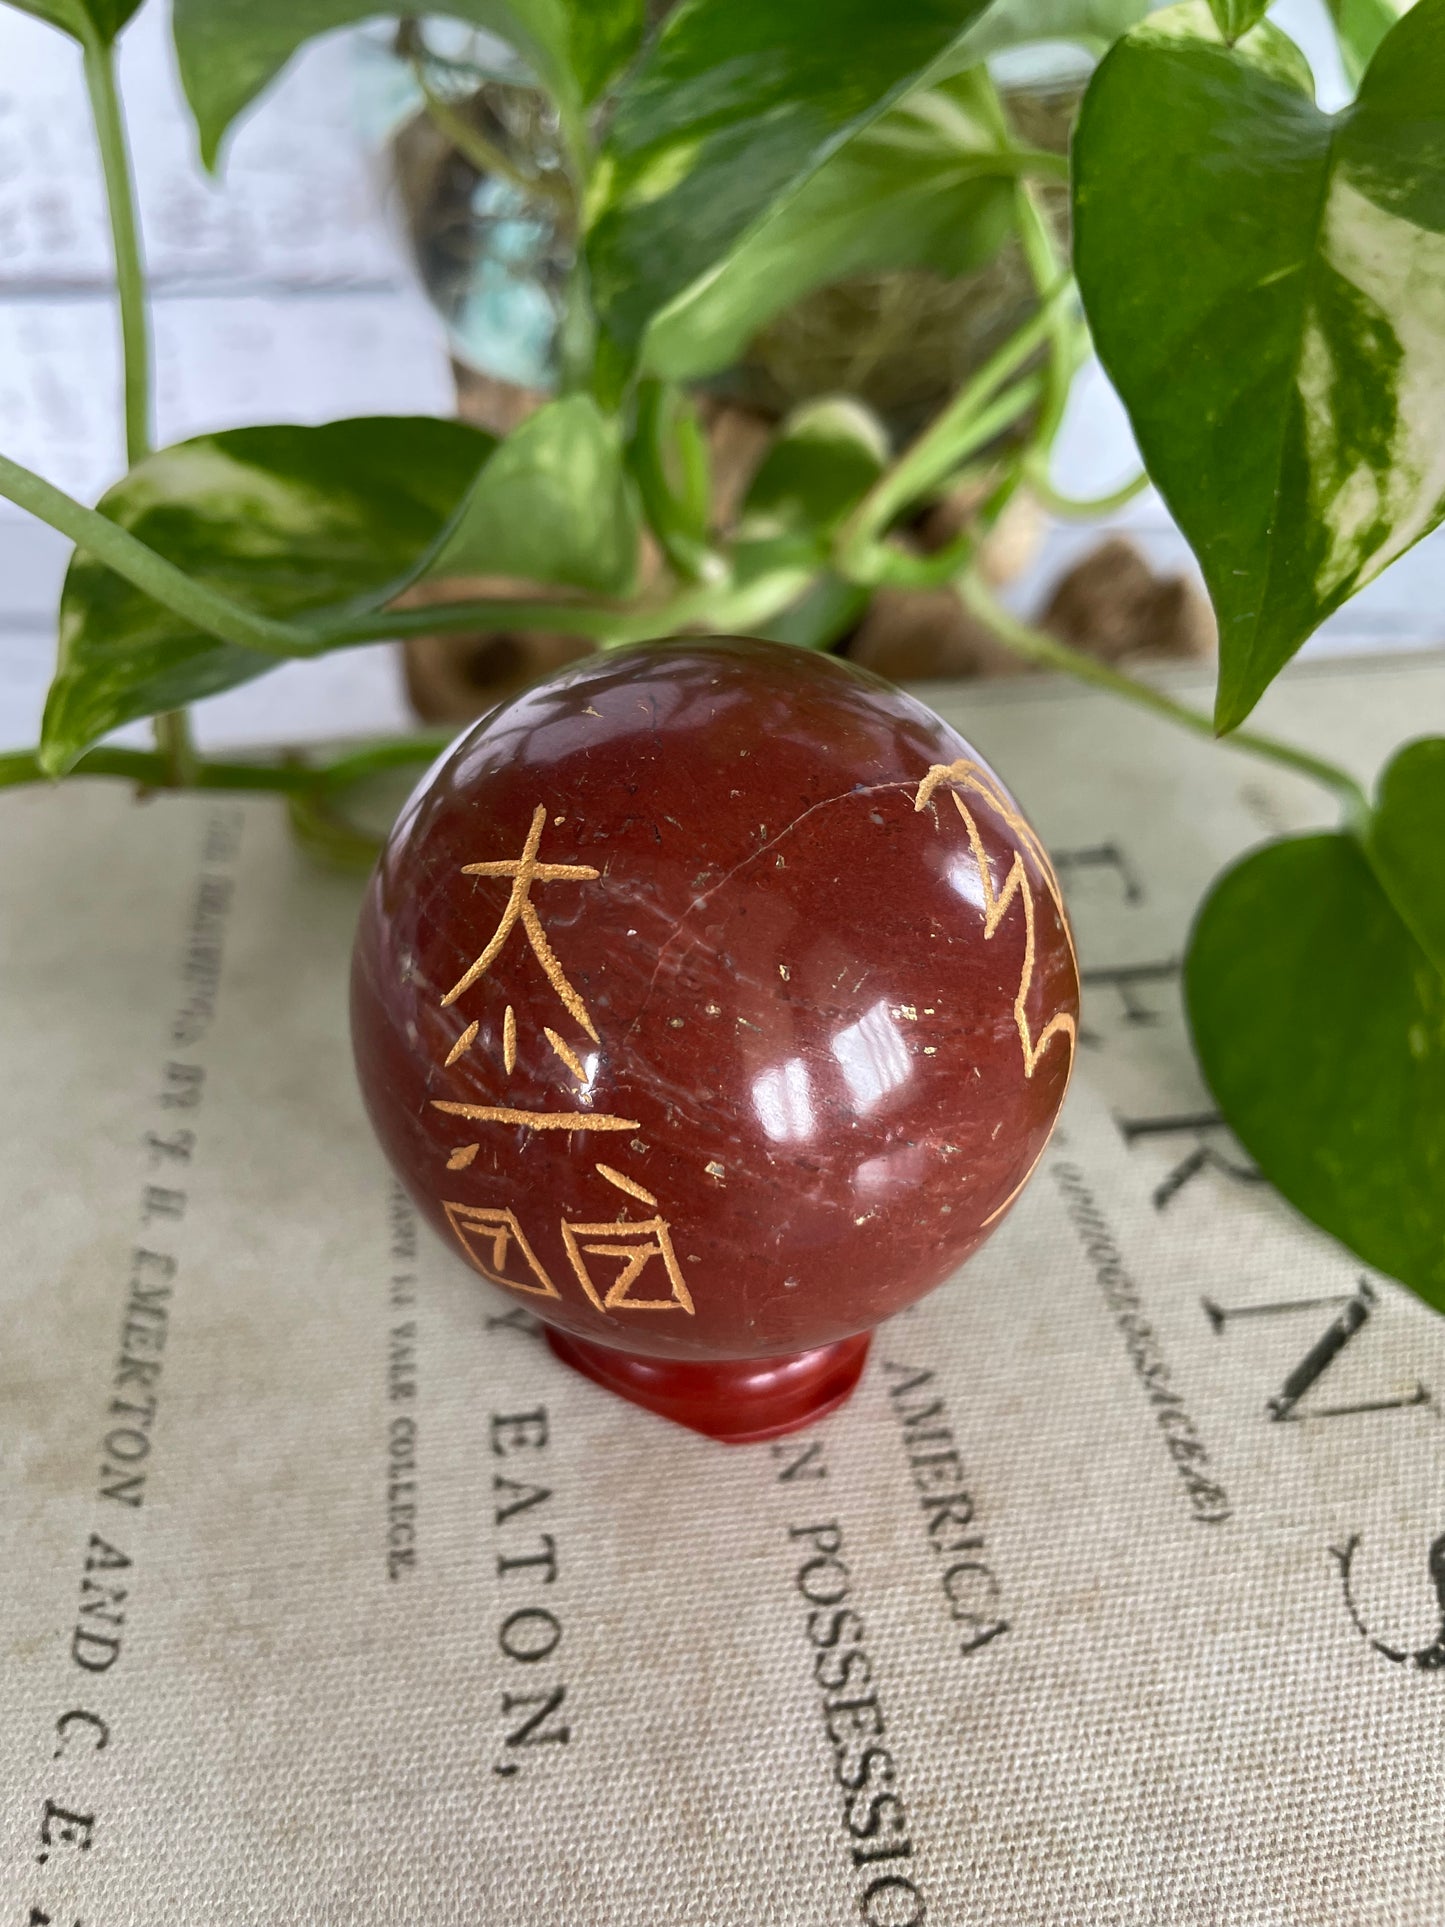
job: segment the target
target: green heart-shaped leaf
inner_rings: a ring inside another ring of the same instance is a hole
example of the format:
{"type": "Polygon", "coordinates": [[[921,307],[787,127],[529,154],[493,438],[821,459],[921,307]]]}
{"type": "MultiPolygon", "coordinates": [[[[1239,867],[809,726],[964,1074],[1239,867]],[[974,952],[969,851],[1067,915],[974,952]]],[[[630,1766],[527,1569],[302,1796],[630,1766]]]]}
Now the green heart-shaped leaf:
{"type": "Polygon", "coordinates": [[[648,54],[623,85],[597,174],[587,248],[593,294],[617,376],[626,373],[651,317],[716,266],[755,221],[781,204],[840,146],[916,85],[983,10],[986,0],[910,0],[890,8],[865,0],[685,0],[669,16],[648,54]]]}
{"type": "Polygon", "coordinates": [[[755,624],[751,632],[762,638],[808,649],[828,649],[856,625],[866,611],[871,596],[868,589],[848,581],[830,570],[823,570],[797,600],[776,615],[755,624]]]}
{"type": "MultiPolygon", "coordinates": [[[[237,115],[268,85],[302,45],[318,35],[374,18],[378,9],[364,0],[174,0],[173,26],[181,79],[198,127],[204,162],[213,167],[222,138],[237,115]]],[[[644,21],[644,0],[452,0],[438,11],[498,35],[520,53],[571,120],[598,94],[636,48],[644,21]]],[[[397,8],[404,17],[420,17],[427,9],[397,8]]],[[[73,4],[75,0],[52,0],[52,4],[73,4]]]]}
{"type": "Polygon", "coordinates": [[[32,15],[65,32],[84,45],[98,43],[109,46],[139,9],[143,0],[11,0],[20,10],[32,15]]]}
{"type": "Polygon", "coordinates": [[[608,593],[622,593],[631,586],[637,566],[639,526],[632,490],[624,472],[618,429],[587,396],[571,395],[546,404],[495,448],[422,571],[428,576],[481,574],[517,577],[543,584],[563,584],[608,593]]]}
{"type": "Polygon", "coordinates": [[[1248,856],[1217,882],[1199,913],[1186,960],[1185,995],[1200,1064],[1228,1122],[1261,1169],[1293,1205],[1374,1265],[1445,1310],[1445,981],[1400,918],[1355,839],[1343,834],[1280,841],[1248,856]]]}
{"type": "Polygon", "coordinates": [[[860,404],[848,398],[832,397],[805,404],[791,415],[768,450],[750,484],[741,509],[746,523],[827,533],[843,520],[881,473],[888,456],[888,440],[881,423],[860,404]]]}
{"type": "Polygon", "coordinates": [[[797,192],[751,231],[717,268],[657,316],[646,332],[644,366],[675,380],[694,380],[732,364],[761,326],[814,289],[852,275],[920,268],[955,276],[981,265],[995,251],[1009,229],[1014,190],[995,133],[974,108],[975,74],[915,92],[837,150],[797,192]]]}
{"type": "MultiPolygon", "coordinates": [[[[423,418],[382,417],[309,427],[281,426],[234,430],[197,438],[151,454],[101,499],[99,510],[197,579],[268,615],[287,617],[307,611],[380,603],[406,579],[446,523],[494,445],[492,437],[461,424],[423,418]]],[[[96,738],[127,722],[177,707],[247,681],[275,666],[274,658],[219,641],[191,626],[80,549],[70,564],[61,600],[59,664],[46,707],[41,754],[46,769],[59,774],[96,738]]]]}
{"type": "Polygon", "coordinates": [[[1396,22],[1405,7],[1393,5],[1393,0],[1327,0],[1335,29],[1343,66],[1351,84],[1357,86],[1380,43],[1396,22]]]}
{"type": "Polygon", "coordinates": [[[1075,140],[1075,264],[1097,350],[1126,405],[1148,468],[1198,557],[1220,622],[1219,728],[1233,728],[1320,621],[1441,520],[1445,510],[1445,0],[1419,0],[1381,44],[1355,102],[1333,118],[1314,107],[1302,55],[1267,24],[1226,48],[1202,0],[1149,17],[1106,56],[1089,88],[1075,140]]]}
{"type": "Polygon", "coordinates": [[[1436,737],[1410,743],[1398,752],[1382,776],[1369,834],[1369,858],[1395,908],[1438,969],[1445,976],[1445,738],[1436,737]]]}

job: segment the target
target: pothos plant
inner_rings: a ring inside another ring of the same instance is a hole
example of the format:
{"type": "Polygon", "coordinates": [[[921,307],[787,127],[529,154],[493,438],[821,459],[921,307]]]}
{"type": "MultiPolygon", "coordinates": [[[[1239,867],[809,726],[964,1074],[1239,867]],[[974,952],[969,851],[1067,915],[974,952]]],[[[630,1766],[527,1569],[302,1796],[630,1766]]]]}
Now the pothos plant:
{"type": "MultiPolygon", "coordinates": [[[[1192,931],[1184,988],[1201,1067],[1240,1140],[1294,1205],[1374,1264],[1445,1307],[1445,737],[1410,743],[1389,763],[1372,802],[1342,768],[1240,726],[1315,626],[1445,515],[1445,0],[1333,0],[1353,101],[1333,116],[1317,108],[1303,55],[1252,0],[1189,0],[1143,18],[1142,0],[690,0],[655,20],[642,0],[452,0],[450,14],[509,43],[547,104],[558,159],[542,186],[571,210],[573,241],[555,396],[504,440],[451,420],[374,419],[229,430],[153,449],[146,296],[113,49],[140,0],[20,0],[80,43],[108,190],[123,341],[127,471],[92,509],[0,456],[0,490],[75,541],[59,613],[59,661],[37,750],[0,759],[0,783],[87,774],[166,786],[282,792],[300,823],[324,832],[346,787],[374,770],[428,758],[438,745],[420,736],[328,758],[212,761],[194,751],[186,706],[298,657],[413,634],[538,627],[615,645],[692,630],[760,632],[824,648],[878,584],[947,585],[1018,654],[1317,781],[1339,804],[1338,830],[1270,843],[1217,881],[1192,931]],[[1071,383],[1092,344],[1126,405],[1146,467],[1196,553],[1219,620],[1219,677],[1212,718],[1021,623],[995,602],[977,565],[981,542],[1021,484],[1051,496],[1046,464],[1071,383]],[[1005,243],[1021,250],[1035,293],[1028,316],[914,439],[897,448],[855,405],[815,404],[781,427],[732,526],[718,528],[692,381],[726,364],[780,305],[850,273],[906,268],[963,273],[1005,243]],[[989,74],[993,55],[1036,41],[1072,41],[1097,59],[1067,161],[1021,139],[989,74]],[[946,548],[923,557],[900,534],[923,505],[966,484],[975,511],[946,548]],[[408,586],[454,576],[519,579],[536,593],[396,607],[408,586]],[[1072,194],[1072,264],[1043,198],[1062,181],[1072,194]],[[153,716],[155,751],[105,746],[108,731],[153,716]],[[643,544],[662,561],[637,587],[643,544]]],[[[370,15],[368,0],[173,0],[179,67],[209,166],[233,122],[309,37],[370,15]]]]}

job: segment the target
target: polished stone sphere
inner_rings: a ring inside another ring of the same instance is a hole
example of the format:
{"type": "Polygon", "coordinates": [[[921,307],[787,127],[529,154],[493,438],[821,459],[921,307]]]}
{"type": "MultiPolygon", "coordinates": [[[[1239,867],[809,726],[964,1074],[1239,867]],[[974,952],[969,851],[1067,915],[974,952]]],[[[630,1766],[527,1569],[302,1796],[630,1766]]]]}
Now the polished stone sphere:
{"type": "Polygon", "coordinates": [[[1043,847],[999,779],[961,737],[918,701],[843,660],[758,641],[690,639],[591,657],[495,709],[442,756],[402,811],[368,891],[356,942],[352,1026],[361,1089],[383,1147],[420,1209],[456,1253],[540,1318],[569,1362],[631,1397],[721,1437],[766,1437],[835,1404],[857,1378],[869,1328],[935,1287],[978,1247],[1016,1198],[1042,1152],[1064,1097],[1077,1040],[1078,972],[1059,887],[1043,847]]]}

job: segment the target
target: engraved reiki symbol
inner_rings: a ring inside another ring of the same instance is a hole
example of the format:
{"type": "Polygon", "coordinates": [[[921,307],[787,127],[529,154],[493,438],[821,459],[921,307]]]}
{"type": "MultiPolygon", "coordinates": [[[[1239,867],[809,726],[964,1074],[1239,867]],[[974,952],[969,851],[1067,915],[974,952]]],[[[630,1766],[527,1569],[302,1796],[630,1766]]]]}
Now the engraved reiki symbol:
{"type": "MultiPolygon", "coordinates": [[[[1013,1011],[1022,1049],[1025,1076],[1031,1078],[1049,1042],[1056,1035],[1067,1035],[1073,1051],[1078,1033],[1073,1015],[1059,1011],[1045,1025],[1035,1042],[1026,1009],[1035,963],[1035,908],[1023,856],[1017,849],[1003,886],[999,890],[975,820],[956,788],[949,792],[965,826],[983,890],[984,938],[991,941],[1016,894],[1022,899],[1026,945],[1013,1011]]],[[[1032,829],[976,764],[962,759],[950,765],[934,765],[920,784],[915,800],[915,811],[924,809],[941,783],[955,784],[980,796],[1015,834],[1037,864],[1059,916],[1072,957],[1072,936],[1057,880],[1041,843],[1032,829]]]]}
{"type": "MultiPolygon", "coordinates": [[[[669,1223],[659,1215],[645,1220],[561,1221],[560,1230],[568,1258],[588,1300],[597,1310],[660,1311],[680,1309],[693,1316],[696,1310],[676,1256],[669,1223]],[[639,1296],[633,1290],[655,1260],[667,1283],[667,1296],[639,1296]]],[[[444,1202],[446,1216],[471,1263],[493,1284],[543,1297],[562,1297],[527,1239],[513,1210],[444,1202]]],[[[639,1183],[604,1163],[598,1163],[595,1170],[617,1188],[655,1209],[659,1200],[639,1183]]]]}
{"type": "Polygon", "coordinates": [[[503,916],[490,942],[441,1001],[444,1008],[452,1004],[491,967],[519,921],[537,959],[567,1011],[595,1043],[600,1039],[582,999],[569,981],[550,944],[531,899],[532,885],[539,882],[596,880],[600,872],[591,865],[540,863],[538,853],[546,820],[546,807],[539,804],[535,810],[520,859],[481,862],[464,866],[461,874],[511,879],[512,888],[503,916]]]}
{"type": "MultiPolygon", "coordinates": [[[[620,1215],[615,1220],[560,1220],[560,1234],[570,1265],[588,1301],[598,1312],[680,1310],[695,1316],[695,1307],[676,1256],[669,1224],[660,1214],[633,1222],[620,1215]]],[[[466,864],[463,875],[507,879],[511,887],[502,917],[485,947],[441,1000],[443,1009],[452,1005],[487,974],[519,925],[564,1010],[595,1045],[601,1041],[588,1009],[554,952],[531,896],[538,884],[596,881],[600,872],[590,864],[542,862],[539,855],[548,811],[537,805],[520,857],[466,864]]],[[[445,1201],[446,1217],[469,1260],[490,1283],[542,1297],[562,1297],[511,1210],[445,1201]]],[[[639,1131],[639,1120],[583,1109],[536,1111],[498,1103],[478,1103],[431,1098],[431,1106],[448,1115],[474,1121],[570,1131],[639,1131]]],[[[541,1028],[554,1056],[584,1093],[589,1092],[594,1071],[563,1036],[546,1024],[541,1028]]],[[[610,1185],[657,1213],[660,1201],[645,1186],[608,1163],[598,1162],[594,1170],[610,1185]]],[[[516,1067],[517,1015],[508,1003],[502,1026],[502,1061],[509,1078],[516,1067]]],[[[474,1020],[461,1032],[446,1055],[446,1068],[470,1051],[481,1025],[474,1020]]],[[[454,1148],[447,1156],[448,1171],[470,1169],[482,1146],[475,1141],[454,1148]]]]}
{"type": "Polygon", "coordinates": [[[514,1213],[509,1210],[484,1208],[446,1201],[443,1209],[465,1252],[482,1275],[494,1284],[540,1296],[557,1298],[561,1296],[527,1241],[514,1213]],[[508,1274],[509,1267],[528,1271],[533,1282],[508,1274]],[[510,1247],[515,1247],[516,1261],[512,1259],[510,1247]]]}
{"type": "Polygon", "coordinates": [[[669,1310],[677,1307],[694,1314],[694,1305],[678,1265],[667,1224],[660,1216],[641,1222],[626,1221],[585,1223],[562,1221],[562,1235],[571,1263],[587,1296],[599,1311],[623,1307],[630,1310],[669,1310]],[[631,1296],[634,1285],[653,1259],[660,1259],[670,1288],[667,1298],[631,1296]],[[600,1295],[588,1258],[622,1261],[604,1295],[600,1295]]]}
{"type": "MultiPolygon", "coordinates": [[[[511,886],[506,906],[490,941],[441,1000],[442,1008],[450,1007],[488,972],[519,925],[562,1007],[594,1044],[600,1041],[589,1011],[552,948],[531,895],[536,885],[597,880],[600,873],[592,864],[541,862],[539,854],[548,811],[541,803],[536,808],[519,858],[488,860],[463,866],[463,875],[508,879],[511,886]]],[[[474,1121],[571,1130],[613,1131],[640,1129],[635,1119],[582,1109],[539,1112],[503,1104],[480,1104],[433,1099],[430,1104],[443,1113],[474,1121]]],[[[590,1085],[592,1074],[576,1050],[553,1028],[543,1025],[543,1034],[556,1059],[584,1092],[590,1085]]],[[[502,1057],[506,1075],[511,1076],[517,1061],[517,1026],[514,1008],[508,1003],[502,1024],[502,1057]]],[[[471,1049],[480,1027],[474,1020],[455,1041],[444,1062],[448,1068],[471,1049]]],[[[479,1147],[468,1143],[451,1152],[447,1169],[464,1170],[473,1160],[479,1147]]]]}

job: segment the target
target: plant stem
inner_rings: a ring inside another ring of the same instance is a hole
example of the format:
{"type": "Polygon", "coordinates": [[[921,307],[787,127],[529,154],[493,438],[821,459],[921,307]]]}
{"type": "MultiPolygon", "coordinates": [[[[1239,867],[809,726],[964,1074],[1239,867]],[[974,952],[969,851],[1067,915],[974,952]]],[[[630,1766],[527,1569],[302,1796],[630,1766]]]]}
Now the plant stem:
{"type": "Polygon", "coordinates": [[[199,777],[200,759],[191,735],[188,714],[183,708],[157,714],[153,720],[153,731],[158,751],[166,765],[169,787],[182,788],[194,786],[199,777]]]}
{"type": "Polygon", "coordinates": [[[707,629],[719,634],[753,634],[807,592],[819,575],[822,564],[815,553],[790,561],[781,558],[759,575],[729,584],[712,585],[679,596],[665,613],[668,619],[660,624],[655,615],[646,630],[631,639],[663,641],[680,629],[707,629]]]}
{"type": "Polygon", "coordinates": [[[1053,231],[1028,182],[1020,179],[1014,190],[1021,247],[1047,320],[1050,349],[1045,397],[1034,431],[1034,445],[1041,450],[1049,450],[1061,424],[1075,373],[1083,360],[1080,337],[1082,332],[1072,321],[1059,294],[1060,276],[1071,288],[1072,279],[1056,245],[1053,231]]]}
{"type": "MultiPolygon", "coordinates": [[[[875,537],[862,541],[847,538],[846,529],[834,555],[834,566],[845,578],[865,587],[886,581],[927,586],[957,573],[958,565],[943,569],[937,557],[912,557],[913,566],[905,568],[903,550],[875,537]]],[[[1036,404],[1042,391],[1042,377],[1033,374],[1009,387],[973,419],[966,438],[957,443],[960,461],[975,449],[988,443],[1036,404]]],[[[952,469],[929,488],[954,487],[960,475],[978,471],[952,469]]],[[[957,542],[950,547],[962,553],[957,542]]],[[[968,538],[977,541],[976,530],[968,538]]]]}
{"type": "MultiPolygon", "coordinates": [[[[135,198],[133,169],[116,79],[114,42],[91,37],[84,42],[84,68],[101,159],[111,226],[117,299],[120,312],[127,467],[133,468],[151,452],[151,345],[145,276],[135,198]]],[[[157,715],[153,727],[158,748],[166,761],[171,785],[178,787],[196,782],[198,760],[184,709],[157,715]]]]}
{"type": "Polygon", "coordinates": [[[116,85],[114,46],[95,37],[84,41],[84,68],[103,169],[113,243],[116,284],[122,334],[125,430],[128,466],[133,466],[150,452],[150,339],[144,275],[135,209],[134,182],[123,117],[116,85]]]}
{"type": "Polygon", "coordinates": [[[333,868],[364,872],[370,869],[384,846],[384,838],[350,823],[342,812],[333,805],[326,791],[314,790],[287,794],[286,807],[293,834],[300,846],[314,858],[333,868]]]}
{"type": "MultiPolygon", "coordinates": [[[[1083,359],[1087,335],[1056,300],[1060,278],[1073,280],[1055,239],[1053,228],[1028,181],[1021,174],[1014,189],[1015,220],[1022,253],[1040,301],[1051,301],[1053,317],[1048,385],[1044,404],[1034,425],[1032,439],[1037,449],[1046,450],[1052,445],[1062,419],[1073,377],[1083,359]]],[[[996,86],[984,71],[980,76],[978,102],[1001,147],[1013,147],[1011,123],[996,86]]],[[[1062,179],[1072,179],[1066,159],[1062,179]]]]}
{"type": "MultiPolygon", "coordinates": [[[[163,758],[156,752],[102,747],[84,752],[69,774],[124,779],[149,786],[164,786],[166,773],[163,758]]],[[[40,762],[38,750],[25,750],[0,754],[0,788],[52,782],[40,762]]]]}
{"type": "MultiPolygon", "coordinates": [[[[1036,405],[1044,387],[1041,376],[1033,373],[1021,382],[1016,382],[972,419],[966,439],[959,441],[959,460],[988,443],[1036,405]]],[[[879,551],[873,549],[861,557],[839,557],[837,569],[864,584],[887,577],[893,581],[892,562],[885,568],[879,568],[879,551]]],[[[944,568],[936,557],[929,557],[930,567],[914,575],[918,583],[943,582],[958,573],[958,567],[944,568]]],[[[938,478],[937,487],[952,481],[952,474],[938,478]]]]}
{"type": "Polygon", "coordinates": [[[675,575],[692,583],[726,579],[727,564],[711,550],[708,540],[708,484],[705,451],[694,415],[687,413],[676,388],[654,378],[644,378],[637,387],[634,429],[628,451],[628,461],[647,521],[675,575]],[[673,467],[683,472],[676,479],[670,471],[669,456],[673,467]]]}
{"type": "Polygon", "coordinates": [[[308,654],[316,647],[309,631],[256,613],[194,580],[105,515],[82,504],[26,467],[0,454],[0,493],[71,539],[131,583],[208,634],[264,654],[283,657],[308,654]]]}
{"type": "Polygon", "coordinates": [[[1340,801],[1348,826],[1357,831],[1369,820],[1369,804],[1361,787],[1345,770],[1292,746],[1251,731],[1239,730],[1217,739],[1211,719],[1144,682],[1126,674],[1014,617],[975,576],[964,576],[954,584],[965,605],[1008,647],[1025,659],[1106,690],[1211,742],[1221,742],[1278,764],[1319,783],[1340,801]]]}
{"type": "Polygon", "coordinates": [[[336,619],[307,628],[313,650],[381,640],[399,640],[410,636],[474,631],[547,630],[591,639],[610,647],[662,639],[685,628],[703,626],[724,629],[731,623],[762,623],[804,591],[823,563],[812,553],[805,559],[780,558],[776,565],[748,582],[688,585],[664,600],[621,605],[494,599],[379,611],[336,619]]]}
{"type": "Polygon", "coordinates": [[[1067,155],[1040,149],[1017,146],[1011,148],[1005,156],[999,157],[1007,164],[1000,170],[1018,175],[1046,179],[1066,185],[1070,179],[1070,164],[1067,155]]]}
{"type": "MultiPolygon", "coordinates": [[[[293,794],[334,793],[368,776],[391,769],[428,762],[453,740],[453,735],[429,733],[387,741],[351,751],[326,763],[209,761],[198,764],[194,787],[210,790],[293,794]]],[[[85,751],[69,775],[127,779],[147,789],[171,788],[168,762],[160,752],[103,747],[85,751]]],[[[35,750],[0,754],[0,788],[50,782],[35,750]]]]}
{"type": "Polygon", "coordinates": [[[566,282],[557,332],[558,393],[564,395],[592,392],[597,364],[598,343],[595,317],[591,308],[586,256],[579,248],[566,282]]]}
{"type": "Polygon", "coordinates": [[[431,761],[456,739],[460,729],[441,732],[427,732],[382,741],[345,754],[328,763],[311,767],[305,774],[328,790],[341,789],[367,777],[400,767],[431,761]]]}
{"type": "Polygon", "coordinates": [[[666,623],[672,602],[645,608],[498,598],[375,611],[308,623],[302,632],[308,639],[307,652],[419,635],[512,630],[550,630],[600,641],[626,640],[658,634],[658,623],[666,623]]]}
{"type": "Polygon", "coordinates": [[[1080,499],[1069,497],[1055,490],[1048,478],[1045,462],[1041,459],[1026,465],[1026,478],[1031,489],[1042,505],[1060,517],[1086,520],[1106,517],[1116,512],[1138,496],[1149,486],[1150,479],[1146,471],[1142,470],[1119,488],[1096,497],[1080,499]]]}
{"type": "Polygon", "coordinates": [[[925,555],[914,554],[891,545],[883,546],[879,579],[891,586],[923,590],[947,587],[974,562],[985,533],[983,529],[972,522],[942,548],[925,555]]]}
{"type": "MultiPolygon", "coordinates": [[[[944,410],[869,490],[841,532],[839,554],[858,554],[903,511],[932,488],[1004,424],[995,420],[997,391],[1053,333],[1055,309],[1071,282],[1064,276],[1036,313],[1006,342],[984,364],[944,410]]],[[[1017,384],[1008,394],[1017,399],[1025,384],[1017,384]]]]}

